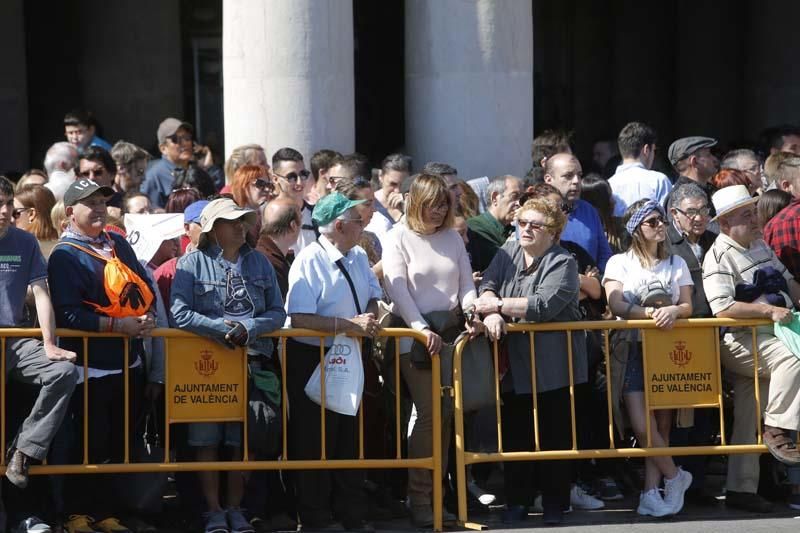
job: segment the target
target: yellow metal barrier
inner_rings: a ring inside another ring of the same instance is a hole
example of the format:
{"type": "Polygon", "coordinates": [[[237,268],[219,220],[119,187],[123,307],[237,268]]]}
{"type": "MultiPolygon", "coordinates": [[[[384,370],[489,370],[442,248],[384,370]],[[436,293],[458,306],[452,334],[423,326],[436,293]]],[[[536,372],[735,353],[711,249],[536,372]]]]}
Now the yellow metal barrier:
{"type": "MultiPolygon", "coordinates": [[[[463,403],[464,376],[461,371],[461,358],[467,339],[463,340],[454,351],[453,372],[456,466],[459,522],[466,527],[478,529],[481,525],[468,522],[467,507],[466,470],[468,465],[480,463],[520,461],[692,455],[761,453],[768,451],[762,443],[756,326],[772,324],[767,320],[701,319],[677,320],[674,330],[670,332],[659,331],[652,320],[607,321],[529,324],[508,324],[508,334],[528,334],[530,343],[533,424],[534,430],[533,450],[522,452],[504,452],[502,444],[502,426],[500,388],[500,379],[495,381],[495,410],[497,421],[497,452],[482,453],[466,451],[463,403]],[[538,422],[539,418],[536,387],[536,364],[534,350],[534,334],[546,331],[572,331],[577,330],[601,330],[604,334],[604,346],[609,445],[609,449],[578,449],[576,422],[572,335],[566,335],[571,417],[572,449],[541,451],[538,422]],[[710,407],[719,408],[721,445],[652,448],[650,418],[646,417],[647,446],[642,448],[615,448],[613,402],[609,335],[611,331],[621,329],[643,329],[643,360],[645,379],[645,404],[647,412],[657,409],[692,407],[710,407]],[[727,445],[725,439],[719,345],[719,330],[724,327],[750,327],[753,341],[754,372],[758,443],[747,445],[727,445]],[[711,349],[713,360],[705,362],[704,371],[690,374],[698,379],[698,386],[659,390],[660,383],[652,383],[650,370],[669,376],[659,364],[670,345],[665,343],[670,337],[677,338],[668,357],[675,365],[688,364],[692,352],[687,347],[696,346],[703,350],[711,349]],[[677,399],[675,390],[700,391],[699,396],[688,396],[682,400],[677,399]]],[[[493,342],[494,375],[499,377],[499,359],[498,342],[493,342]]]]}
{"type": "MultiPolygon", "coordinates": [[[[151,336],[165,338],[165,379],[164,404],[166,417],[164,441],[165,459],[163,463],[134,463],[130,461],[129,386],[129,352],[126,342],[124,353],[125,440],[123,464],[90,464],[88,448],[88,417],[89,387],[83,386],[83,464],[31,466],[30,473],[34,475],[51,474],[74,474],[197,471],[264,470],[298,470],[414,468],[431,470],[433,479],[432,503],[434,516],[434,530],[442,531],[442,485],[441,398],[442,394],[440,361],[438,353],[432,357],[432,406],[433,428],[431,457],[403,458],[401,454],[400,365],[400,343],[395,341],[394,374],[396,387],[395,402],[396,454],[394,458],[365,459],[364,446],[363,401],[359,409],[358,459],[327,459],[325,447],[325,350],[323,340],[332,335],[317,331],[301,329],[283,329],[264,336],[277,339],[282,345],[283,362],[281,366],[283,395],[281,403],[283,432],[281,460],[265,461],[248,461],[247,426],[247,401],[237,401],[239,412],[220,417],[186,416],[175,405],[171,375],[176,371],[169,351],[181,349],[181,341],[187,346],[193,342],[210,342],[193,334],[173,329],[155,329],[151,336]],[[291,362],[291,354],[286,353],[286,339],[290,337],[319,337],[322,390],[320,408],[321,440],[321,456],[319,460],[291,460],[287,438],[287,392],[286,377],[287,367],[291,362]],[[200,462],[171,462],[170,457],[170,423],[223,421],[224,419],[243,422],[243,458],[239,461],[200,462]]],[[[6,449],[6,363],[4,355],[0,360],[0,445],[6,449]]],[[[83,331],[58,329],[58,337],[82,337],[84,354],[88,353],[88,339],[96,337],[123,337],[116,333],[91,333],[83,331]]],[[[39,329],[0,329],[0,348],[5,355],[6,338],[40,337],[39,329]]],[[[411,338],[425,344],[427,338],[421,333],[411,329],[391,328],[380,331],[382,337],[411,338]]],[[[247,376],[246,353],[242,348],[238,390],[246,391],[247,376]]],[[[0,474],[4,473],[5,454],[0,454],[0,474]]],[[[84,357],[83,368],[84,376],[88,376],[88,357],[84,357]]],[[[211,368],[207,363],[198,368],[211,368]]],[[[246,399],[246,392],[238,398],[246,399]]],[[[202,357],[213,358],[213,353],[202,357]]]]}

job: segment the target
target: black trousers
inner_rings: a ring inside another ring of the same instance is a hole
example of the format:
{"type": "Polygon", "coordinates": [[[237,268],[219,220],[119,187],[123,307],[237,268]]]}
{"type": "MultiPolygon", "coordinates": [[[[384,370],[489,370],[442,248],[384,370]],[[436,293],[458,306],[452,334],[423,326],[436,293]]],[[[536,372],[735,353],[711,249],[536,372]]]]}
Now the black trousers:
{"type": "MultiPolygon", "coordinates": [[[[125,428],[124,421],[124,374],[117,374],[89,380],[88,424],[88,451],[90,463],[122,463],[124,459],[125,428]]],[[[119,474],[82,474],[67,477],[66,511],[71,514],[88,514],[99,521],[111,516],[119,517],[125,510],[119,494],[119,490],[125,490],[119,474]]],[[[72,398],[74,441],[72,459],[77,462],[82,461],[83,447],[83,391],[86,382],[76,387],[72,398]]],[[[144,379],[142,367],[129,370],[130,407],[129,416],[130,437],[133,438],[133,428],[142,406],[144,379]]]]}
{"type": "MultiPolygon", "coordinates": [[[[543,497],[543,505],[567,505],[569,501],[570,482],[572,481],[572,462],[563,460],[507,462],[504,465],[504,481],[506,500],[509,505],[520,505],[527,506],[532,504],[535,485],[541,489],[543,497]]],[[[538,421],[540,445],[542,450],[571,449],[571,421],[569,389],[566,387],[537,394],[539,419],[538,421]]],[[[531,394],[518,394],[511,393],[502,395],[503,403],[501,413],[504,451],[534,451],[533,403],[531,394]]]]}
{"type": "MultiPolygon", "coordinates": [[[[347,526],[356,524],[365,519],[367,508],[366,495],[363,490],[365,477],[364,470],[298,470],[294,475],[297,511],[302,524],[307,527],[317,527],[332,521],[331,500],[335,517],[347,526]]],[[[304,390],[307,383],[319,362],[319,348],[288,339],[287,344],[287,354],[285,358],[290,415],[288,424],[289,460],[306,459],[319,459],[321,453],[320,406],[309,399],[304,390]]],[[[331,459],[354,459],[358,457],[358,418],[339,414],[326,409],[325,413],[326,445],[326,458],[331,459]]]]}

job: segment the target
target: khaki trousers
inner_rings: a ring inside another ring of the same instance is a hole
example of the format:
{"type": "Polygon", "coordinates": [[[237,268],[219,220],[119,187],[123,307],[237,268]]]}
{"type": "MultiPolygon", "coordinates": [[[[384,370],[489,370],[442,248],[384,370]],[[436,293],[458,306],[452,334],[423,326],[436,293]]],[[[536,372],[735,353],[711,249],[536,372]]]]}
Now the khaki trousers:
{"type": "MultiPolygon", "coordinates": [[[[408,440],[408,454],[410,458],[429,457],[432,453],[432,433],[433,429],[432,410],[431,369],[418,369],[411,363],[408,353],[401,356],[400,365],[401,373],[410,393],[413,402],[416,407],[417,417],[411,434],[408,440]]],[[[432,505],[432,491],[433,483],[431,471],[424,469],[409,469],[408,476],[408,495],[412,507],[432,505]]],[[[453,419],[453,413],[450,402],[442,400],[442,455],[443,475],[447,471],[448,455],[453,419]]],[[[441,483],[442,479],[435,481],[441,483]]]]}
{"type": "MultiPolygon", "coordinates": [[[[771,326],[757,328],[756,344],[758,349],[760,398],[763,424],[790,430],[800,430],[800,360],[773,334],[771,326]]],[[[721,362],[725,369],[733,374],[734,388],[734,420],[731,444],[752,444],[757,442],[757,436],[756,417],[754,361],[751,351],[752,345],[751,329],[726,334],[720,346],[721,362]]],[[[729,457],[726,487],[729,491],[756,493],[759,480],[759,456],[755,454],[733,455],[729,457]]]]}

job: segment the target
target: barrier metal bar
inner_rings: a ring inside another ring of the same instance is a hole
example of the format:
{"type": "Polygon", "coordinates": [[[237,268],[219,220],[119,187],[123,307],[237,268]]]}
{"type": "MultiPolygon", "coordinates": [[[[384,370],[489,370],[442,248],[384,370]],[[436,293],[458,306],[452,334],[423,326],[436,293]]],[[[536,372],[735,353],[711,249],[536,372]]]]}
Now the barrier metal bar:
{"type": "Polygon", "coordinates": [[[757,331],[755,326],[751,327],[752,343],[752,352],[754,371],[754,390],[756,421],[756,427],[757,443],[762,445],[763,441],[762,421],[761,406],[759,368],[760,364],[757,343],[757,331]]]}
{"type": "Polygon", "coordinates": [[[396,430],[396,443],[396,459],[400,460],[402,456],[401,439],[402,435],[401,412],[401,392],[402,388],[400,368],[400,347],[399,338],[394,341],[395,350],[395,389],[394,394],[395,398],[396,430]]]}
{"type": "MultiPolygon", "coordinates": [[[[720,425],[721,445],[725,446],[726,444],[725,425],[723,403],[723,393],[721,376],[722,372],[718,372],[717,375],[718,401],[719,407],[719,419],[720,425]]],[[[721,369],[720,342],[720,328],[716,327],[714,329],[716,367],[721,369]]]]}
{"type": "Polygon", "coordinates": [[[612,378],[611,377],[610,344],[610,330],[607,329],[602,331],[604,332],[604,352],[606,379],[607,386],[606,388],[607,406],[608,412],[609,448],[614,449],[615,447],[615,439],[613,421],[613,403],[611,389],[612,378]]]}
{"type": "Polygon", "coordinates": [[[321,455],[320,460],[326,460],[326,420],[325,412],[326,398],[325,357],[326,351],[324,342],[325,338],[324,336],[320,336],[319,340],[320,340],[320,379],[321,383],[320,394],[320,421],[321,455]]]}
{"type": "Polygon", "coordinates": [[[0,350],[2,351],[2,355],[0,358],[0,445],[2,453],[0,453],[0,467],[5,465],[6,452],[5,454],[6,446],[6,406],[5,402],[6,394],[6,346],[7,340],[5,336],[0,339],[0,350]]]}
{"type": "Polygon", "coordinates": [[[287,338],[282,336],[281,341],[282,348],[281,352],[282,358],[280,361],[282,381],[281,385],[282,391],[281,407],[282,427],[282,451],[281,458],[284,460],[288,460],[288,433],[287,429],[288,425],[288,419],[287,402],[288,398],[287,383],[287,338]]]}
{"type": "Polygon", "coordinates": [[[124,393],[124,463],[127,464],[130,462],[130,437],[129,432],[130,428],[129,409],[130,411],[129,382],[129,341],[127,338],[123,338],[123,373],[124,385],[123,387],[124,393]]]}
{"type": "Polygon", "coordinates": [[[538,420],[538,403],[537,392],[536,369],[534,351],[534,331],[529,331],[529,340],[531,348],[531,376],[532,390],[533,412],[534,440],[534,448],[537,452],[541,450],[540,445],[540,440],[538,420]]]}
{"type": "Polygon", "coordinates": [[[366,379],[366,366],[372,362],[364,359],[364,339],[362,336],[359,341],[363,370],[364,382],[364,389],[361,400],[359,404],[357,415],[358,417],[358,434],[359,432],[358,445],[359,452],[358,459],[364,459],[364,409],[365,407],[364,396],[367,392],[366,387],[367,386],[366,379]]]}
{"type": "MultiPolygon", "coordinates": [[[[651,410],[649,398],[649,391],[645,389],[644,394],[646,429],[646,448],[652,448],[652,425],[651,418],[654,416],[651,410]]],[[[647,332],[641,332],[642,338],[642,353],[643,375],[648,377],[647,355],[645,337],[647,332]]],[[[610,388],[610,384],[607,384],[607,388],[610,388]]],[[[646,379],[645,381],[645,388],[646,386],[646,379]]]]}
{"type": "Polygon", "coordinates": [[[89,383],[88,360],[89,356],[88,351],[88,336],[83,336],[83,369],[84,373],[83,390],[83,464],[88,466],[89,462],[88,448],[89,434],[88,428],[89,420],[88,412],[89,392],[89,383]]]}
{"type": "Polygon", "coordinates": [[[244,410],[242,434],[243,448],[243,460],[245,463],[249,462],[249,448],[248,429],[249,418],[248,405],[249,398],[247,398],[249,377],[249,363],[247,349],[243,347],[239,350],[244,361],[243,368],[243,374],[242,379],[244,394],[244,403],[243,410],[244,410]]]}
{"type": "MultiPolygon", "coordinates": [[[[467,472],[464,455],[466,449],[463,410],[463,390],[461,370],[461,365],[455,363],[460,361],[466,343],[458,343],[455,347],[454,352],[453,379],[455,436],[457,497],[458,501],[458,523],[464,525],[467,521],[466,478],[467,472]]],[[[500,430],[499,401],[499,381],[497,355],[497,341],[494,341],[494,364],[496,380],[495,392],[498,428],[498,434],[500,430]]],[[[502,453],[502,448],[497,447],[502,453]]]]}
{"type": "Polygon", "coordinates": [[[439,353],[431,355],[432,362],[431,367],[432,415],[433,436],[432,441],[432,459],[433,463],[432,476],[432,501],[434,522],[433,529],[437,531],[442,531],[443,527],[443,476],[442,453],[442,415],[441,411],[442,405],[442,396],[444,389],[441,384],[441,361],[439,353]]]}
{"type": "Polygon", "coordinates": [[[576,426],[575,391],[574,379],[573,360],[572,332],[566,332],[567,342],[567,347],[569,383],[569,389],[571,413],[572,450],[577,450],[578,446],[576,426]]]}
{"type": "MultiPolygon", "coordinates": [[[[500,356],[497,344],[497,338],[492,343],[494,347],[492,351],[492,357],[494,365],[494,374],[496,378],[494,385],[494,404],[497,428],[497,452],[503,452],[503,426],[500,422],[500,356]]],[[[459,355],[459,362],[461,359],[461,353],[465,350],[462,346],[459,355]]],[[[459,372],[462,370],[459,367],[459,372]]]]}
{"type": "Polygon", "coordinates": [[[170,439],[171,403],[169,399],[172,391],[167,390],[167,386],[170,382],[168,360],[169,362],[169,348],[170,344],[167,337],[164,337],[165,356],[164,373],[164,380],[165,384],[164,399],[165,414],[164,435],[164,463],[169,465],[171,461],[170,444],[170,439]]]}

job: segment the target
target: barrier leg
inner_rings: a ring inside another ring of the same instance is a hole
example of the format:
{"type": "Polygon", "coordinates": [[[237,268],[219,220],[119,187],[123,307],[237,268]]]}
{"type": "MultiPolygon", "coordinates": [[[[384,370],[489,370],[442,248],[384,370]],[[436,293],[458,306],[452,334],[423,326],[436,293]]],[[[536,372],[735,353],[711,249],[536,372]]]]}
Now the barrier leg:
{"type": "Polygon", "coordinates": [[[432,394],[432,419],[432,457],[433,461],[432,480],[432,502],[434,521],[433,531],[443,531],[443,504],[442,483],[443,479],[442,450],[442,397],[443,389],[441,385],[441,362],[439,354],[432,356],[432,384],[431,388],[432,394]]]}

